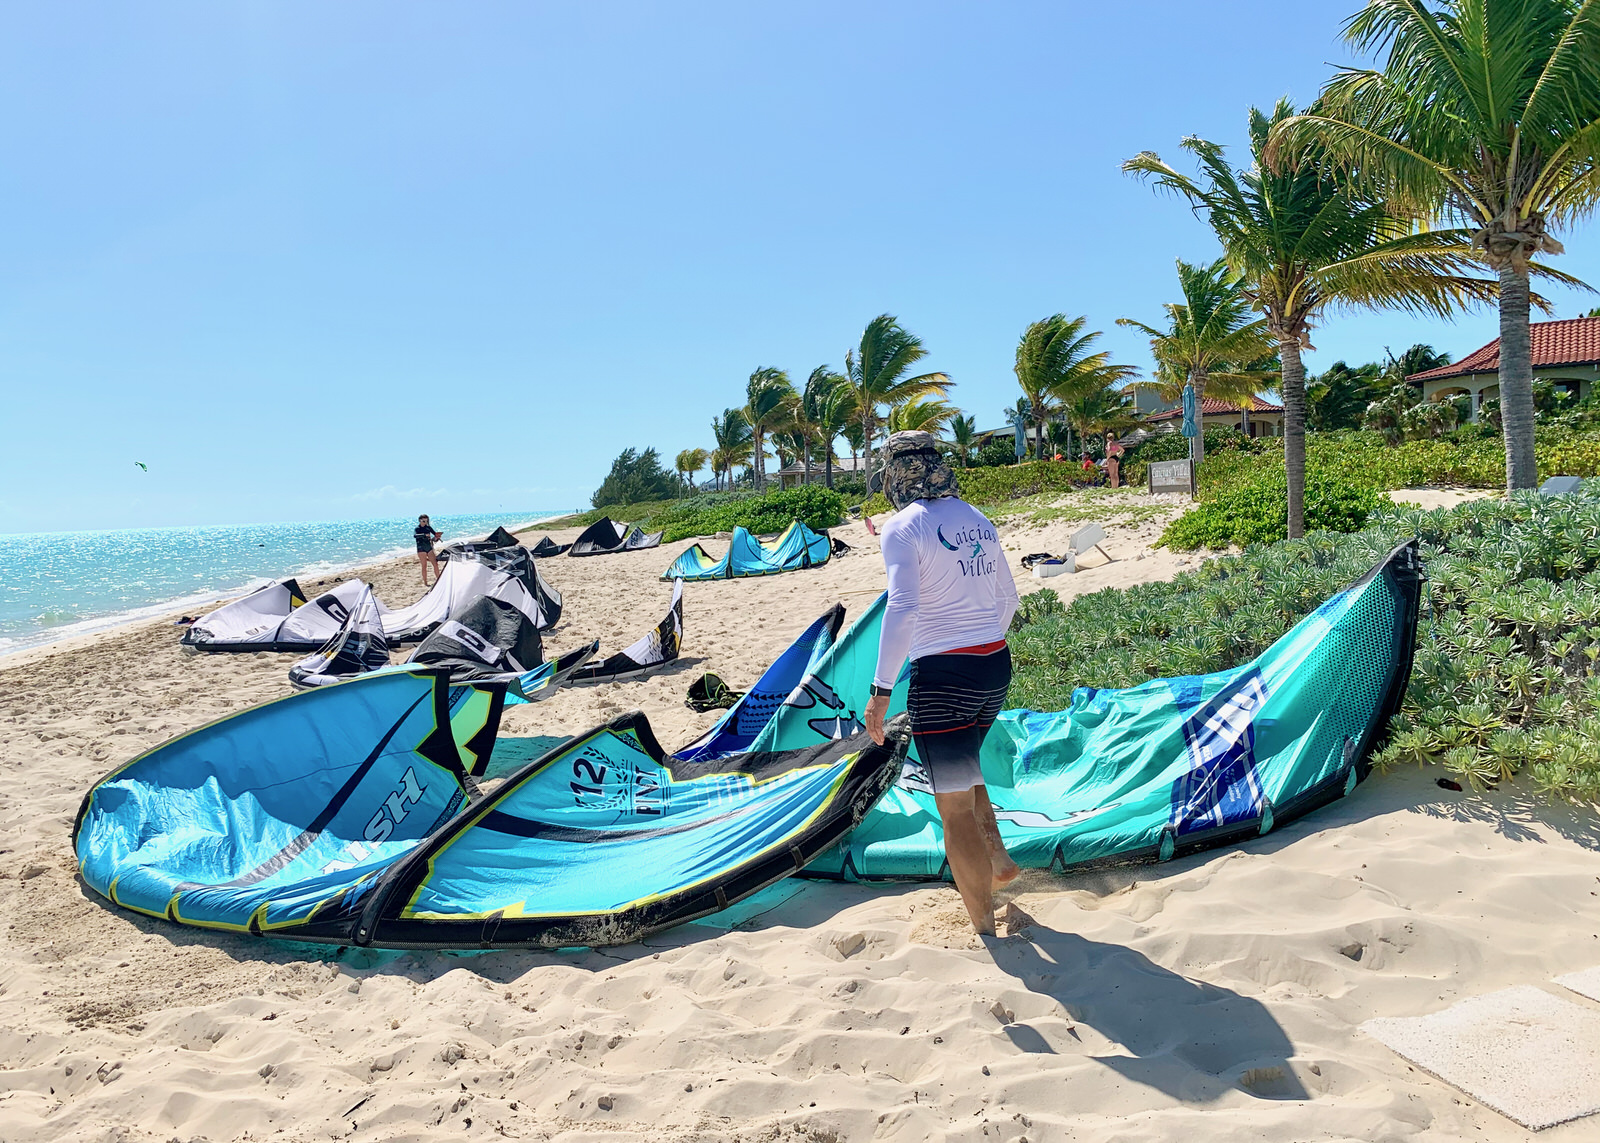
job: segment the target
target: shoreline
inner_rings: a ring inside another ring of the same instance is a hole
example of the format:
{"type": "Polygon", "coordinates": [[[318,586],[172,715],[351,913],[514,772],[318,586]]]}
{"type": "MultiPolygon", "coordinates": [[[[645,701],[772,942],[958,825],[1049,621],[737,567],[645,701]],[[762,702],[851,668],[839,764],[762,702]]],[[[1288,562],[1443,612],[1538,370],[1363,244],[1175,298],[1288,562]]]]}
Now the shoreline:
{"type": "MultiPolygon", "coordinates": [[[[0,650],[0,671],[37,661],[42,655],[89,646],[98,639],[145,625],[171,621],[194,609],[205,611],[242,597],[267,584],[289,578],[347,576],[388,565],[411,554],[409,550],[398,547],[390,551],[363,558],[358,562],[323,567],[312,563],[299,570],[283,572],[274,577],[259,578],[237,588],[195,593],[98,617],[75,621],[53,630],[61,632],[42,641],[0,650]]],[[[567,513],[506,526],[508,531],[518,535],[571,514],[567,513]]]]}

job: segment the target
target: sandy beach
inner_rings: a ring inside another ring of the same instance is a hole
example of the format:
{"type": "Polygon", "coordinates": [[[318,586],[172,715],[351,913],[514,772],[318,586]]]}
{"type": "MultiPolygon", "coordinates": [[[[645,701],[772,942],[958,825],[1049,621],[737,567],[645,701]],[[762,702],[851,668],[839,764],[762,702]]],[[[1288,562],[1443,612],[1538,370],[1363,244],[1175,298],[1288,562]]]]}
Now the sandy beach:
{"type": "MultiPolygon", "coordinates": [[[[78,882],[68,832],[85,789],[106,770],[186,729],[288,691],[290,654],[185,655],[169,617],[0,658],[0,909],[0,1141],[573,1139],[577,1140],[1229,1140],[1530,1139],[1532,1134],[1408,1063],[1358,1029],[1367,1018],[1431,1013],[1464,998],[1600,965],[1600,829],[1511,787],[1482,796],[1450,792],[1417,769],[1376,776],[1348,798],[1247,845],[1160,865],[1067,877],[1027,874],[1009,896],[1027,920],[1020,934],[987,948],[972,936],[953,888],[782,882],[730,911],[629,946],[579,953],[405,954],[316,948],[185,928],[117,910],[78,882]]],[[[670,749],[716,721],[683,705],[687,685],[706,669],[741,687],[833,602],[857,615],[885,584],[876,542],[858,522],[834,530],[855,550],[819,569],[762,579],[686,585],[683,657],[647,680],[564,690],[545,702],[508,711],[491,775],[625,710],[642,709],[670,749]]],[[[602,654],[621,649],[661,619],[671,591],[658,575],[692,540],[649,551],[541,562],[541,573],[566,596],[563,623],[545,636],[547,654],[599,638],[602,654]]],[[[1038,583],[1015,564],[1027,552],[1064,549],[1076,520],[1003,524],[1004,543],[1023,592],[1046,586],[1065,596],[1170,577],[1202,558],[1150,547],[1175,505],[1133,498],[1147,510],[1107,527],[1110,563],[1091,553],[1077,574],[1038,583]]],[[[424,590],[409,558],[362,570],[387,604],[401,606],[424,590]]],[[[1538,1133],[1556,1143],[1600,1137],[1592,1118],[1538,1133]]]]}

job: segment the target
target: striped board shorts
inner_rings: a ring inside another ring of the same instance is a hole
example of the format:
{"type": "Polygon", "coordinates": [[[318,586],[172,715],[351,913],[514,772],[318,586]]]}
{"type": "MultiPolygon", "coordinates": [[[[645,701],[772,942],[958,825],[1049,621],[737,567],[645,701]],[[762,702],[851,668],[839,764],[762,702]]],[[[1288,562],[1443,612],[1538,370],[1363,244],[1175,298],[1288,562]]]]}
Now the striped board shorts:
{"type": "Polygon", "coordinates": [[[1004,703],[1013,670],[1009,649],[1004,641],[914,658],[910,667],[908,706],[914,742],[929,783],[936,794],[960,792],[984,784],[979,758],[982,743],[1004,703]]]}

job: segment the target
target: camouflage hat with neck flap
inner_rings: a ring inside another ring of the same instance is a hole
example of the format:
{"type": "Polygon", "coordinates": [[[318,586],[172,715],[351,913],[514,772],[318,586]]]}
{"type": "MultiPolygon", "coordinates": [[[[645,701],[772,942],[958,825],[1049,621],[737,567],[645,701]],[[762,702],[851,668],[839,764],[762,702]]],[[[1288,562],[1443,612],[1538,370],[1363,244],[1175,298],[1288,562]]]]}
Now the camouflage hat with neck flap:
{"type": "Polygon", "coordinates": [[[886,497],[897,510],[921,499],[935,499],[958,496],[959,490],[955,474],[938,450],[933,435],[924,431],[901,431],[890,435],[883,449],[884,463],[883,489],[886,497]]]}

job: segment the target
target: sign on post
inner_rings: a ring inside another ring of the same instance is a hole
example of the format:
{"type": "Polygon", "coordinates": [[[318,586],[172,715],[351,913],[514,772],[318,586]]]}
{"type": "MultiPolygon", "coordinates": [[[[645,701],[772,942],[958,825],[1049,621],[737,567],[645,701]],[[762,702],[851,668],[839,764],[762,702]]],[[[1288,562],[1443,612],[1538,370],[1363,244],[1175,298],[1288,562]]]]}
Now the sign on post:
{"type": "Polygon", "coordinates": [[[1192,461],[1187,459],[1164,461],[1153,461],[1148,464],[1149,484],[1151,494],[1164,493],[1184,493],[1194,496],[1193,471],[1192,461]]]}

